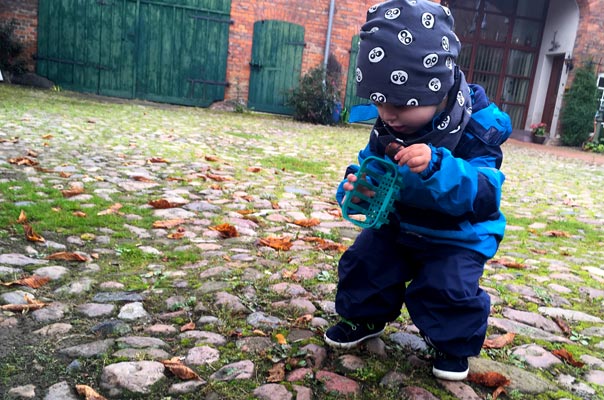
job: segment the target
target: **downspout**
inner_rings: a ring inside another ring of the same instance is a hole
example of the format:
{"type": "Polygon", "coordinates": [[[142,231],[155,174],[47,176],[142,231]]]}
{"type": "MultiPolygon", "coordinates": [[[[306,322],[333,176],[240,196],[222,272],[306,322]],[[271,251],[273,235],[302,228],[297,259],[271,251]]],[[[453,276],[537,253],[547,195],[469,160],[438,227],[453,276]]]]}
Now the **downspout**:
{"type": "Polygon", "coordinates": [[[325,84],[327,67],[328,63],[329,53],[330,55],[331,38],[333,23],[334,14],[335,8],[335,0],[330,0],[330,4],[328,22],[326,41],[325,47],[323,69],[323,84],[325,84]]]}

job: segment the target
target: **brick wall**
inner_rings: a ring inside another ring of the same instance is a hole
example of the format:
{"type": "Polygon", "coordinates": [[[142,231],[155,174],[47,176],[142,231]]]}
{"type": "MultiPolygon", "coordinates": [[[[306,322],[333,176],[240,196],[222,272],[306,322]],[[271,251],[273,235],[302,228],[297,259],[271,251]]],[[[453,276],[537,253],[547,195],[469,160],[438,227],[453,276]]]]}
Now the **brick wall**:
{"type": "Polygon", "coordinates": [[[596,63],[597,72],[604,72],[604,0],[577,0],[580,12],[579,28],[577,34],[573,55],[575,61],[575,65],[580,66],[591,60],[596,63]]]}
{"type": "Polygon", "coordinates": [[[15,34],[24,46],[24,52],[23,56],[28,64],[28,70],[33,71],[35,66],[33,57],[37,50],[37,20],[38,0],[0,0],[0,21],[5,22],[15,19],[16,23],[15,34]]]}
{"type": "MultiPolygon", "coordinates": [[[[278,20],[293,23],[304,26],[306,47],[303,52],[302,74],[314,68],[323,64],[329,16],[330,0],[232,0],[232,9],[231,14],[234,22],[230,30],[230,40],[227,73],[227,81],[232,84],[227,90],[226,99],[234,99],[238,96],[242,99],[247,100],[250,72],[249,61],[251,61],[254,23],[261,20],[278,20]]],[[[357,34],[365,18],[367,8],[374,4],[374,0],[352,0],[336,2],[333,21],[330,50],[342,66],[343,72],[341,87],[345,90],[346,74],[349,63],[349,55],[352,37],[357,34]]]]}

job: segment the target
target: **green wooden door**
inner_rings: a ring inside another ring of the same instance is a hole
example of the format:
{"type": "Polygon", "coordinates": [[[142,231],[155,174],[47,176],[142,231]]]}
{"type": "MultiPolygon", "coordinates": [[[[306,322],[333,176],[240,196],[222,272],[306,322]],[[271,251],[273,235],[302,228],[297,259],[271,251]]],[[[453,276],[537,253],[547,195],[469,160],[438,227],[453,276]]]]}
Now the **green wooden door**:
{"type": "Polygon", "coordinates": [[[300,78],[302,58],[304,46],[304,27],[296,24],[272,20],[263,20],[255,22],[254,27],[252,54],[248,101],[248,107],[253,110],[284,114],[292,114],[293,110],[285,104],[289,91],[297,86],[300,78]]]}
{"type": "Polygon", "coordinates": [[[231,1],[226,0],[39,0],[38,54],[37,72],[67,89],[120,97],[144,99],[179,104],[207,106],[215,101],[224,99],[231,1]]]}
{"type": "Polygon", "coordinates": [[[356,96],[356,82],[355,78],[356,74],[356,68],[357,58],[359,50],[359,35],[355,35],[352,40],[350,54],[346,88],[345,107],[346,109],[350,110],[352,106],[360,104],[368,104],[370,100],[356,96]]]}

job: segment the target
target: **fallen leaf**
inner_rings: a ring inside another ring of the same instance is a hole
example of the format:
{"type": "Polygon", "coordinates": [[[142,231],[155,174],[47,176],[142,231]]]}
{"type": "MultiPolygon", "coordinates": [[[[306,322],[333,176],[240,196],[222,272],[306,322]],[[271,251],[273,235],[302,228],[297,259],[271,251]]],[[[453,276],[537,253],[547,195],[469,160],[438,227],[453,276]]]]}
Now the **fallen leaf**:
{"type": "Polygon", "coordinates": [[[233,180],[233,178],[229,176],[217,175],[218,174],[209,173],[205,175],[211,179],[218,182],[229,181],[233,180]]]}
{"type": "Polygon", "coordinates": [[[37,275],[34,275],[27,277],[13,281],[4,283],[0,283],[0,285],[7,286],[17,285],[26,286],[31,288],[36,289],[41,287],[50,281],[50,277],[44,277],[37,275]]]}
{"type": "Polygon", "coordinates": [[[81,211],[76,211],[71,214],[77,217],[83,218],[87,217],[87,214],[81,211]]]}
{"type": "Polygon", "coordinates": [[[68,198],[76,196],[84,193],[84,188],[80,186],[73,186],[69,189],[63,190],[61,192],[63,196],[63,197],[68,198]]]}
{"type": "Polygon", "coordinates": [[[274,365],[273,366],[273,367],[268,370],[268,373],[267,382],[272,383],[278,382],[282,382],[285,378],[285,363],[278,363],[274,365]]]}
{"type": "Polygon", "coordinates": [[[345,245],[331,241],[326,240],[322,238],[316,237],[306,237],[301,239],[307,242],[316,243],[317,245],[316,247],[320,250],[326,251],[327,250],[335,250],[343,252],[348,248],[345,245]]]}
{"type": "Polygon", "coordinates": [[[207,155],[204,157],[206,161],[214,162],[219,161],[219,158],[216,156],[211,155],[207,155]]]}
{"type": "Polygon", "coordinates": [[[22,209],[20,212],[19,218],[18,216],[17,223],[19,224],[23,224],[27,222],[27,217],[24,211],[22,209]]]}
{"type": "Polygon", "coordinates": [[[183,224],[187,221],[183,219],[171,219],[169,220],[155,221],[152,226],[153,228],[158,229],[170,229],[182,224],[183,224]]]}
{"type": "Polygon", "coordinates": [[[72,176],[72,175],[73,174],[69,173],[63,171],[59,173],[59,176],[63,178],[68,178],[72,176]]]}
{"type": "Polygon", "coordinates": [[[47,135],[43,135],[42,138],[46,140],[51,139],[54,137],[52,134],[45,134],[47,135]]]}
{"type": "Polygon", "coordinates": [[[10,164],[14,164],[20,166],[24,165],[29,166],[35,166],[39,164],[38,162],[27,157],[15,157],[17,158],[12,158],[8,160],[10,164]]]}
{"type": "Polygon", "coordinates": [[[247,170],[248,172],[257,173],[263,170],[261,169],[263,168],[259,167],[251,166],[253,167],[248,167],[247,170]]]}
{"type": "Polygon", "coordinates": [[[236,227],[227,223],[226,223],[215,226],[211,226],[210,229],[219,232],[223,238],[229,238],[238,237],[239,235],[237,230],[236,227]]]}
{"type": "Polygon", "coordinates": [[[238,211],[235,211],[241,215],[246,216],[255,212],[255,211],[250,209],[246,209],[244,210],[236,210],[238,211]]]}
{"type": "Polygon", "coordinates": [[[507,393],[504,387],[503,386],[499,386],[493,393],[492,396],[492,400],[497,400],[497,399],[501,393],[507,393]]]}
{"type": "Polygon", "coordinates": [[[300,226],[305,227],[311,227],[319,225],[321,223],[319,219],[315,218],[311,218],[313,219],[308,219],[294,220],[293,223],[300,226]]]}
{"type": "Polygon", "coordinates": [[[23,226],[25,234],[27,240],[33,242],[45,242],[45,239],[41,236],[36,233],[31,225],[27,224],[24,224],[23,226]]]}
{"type": "Polygon", "coordinates": [[[87,258],[79,254],[70,252],[58,252],[50,255],[45,258],[48,260],[52,260],[73,261],[83,262],[87,261],[87,258]]]}
{"type": "Polygon", "coordinates": [[[555,237],[563,237],[567,238],[571,236],[569,233],[562,231],[552,230],[554,231],[550,231],[544,232],[545,237],[546,236],[555,237]]]}
{"type": "Polygon", "coordinates": [[[269,237],[267,238],[263,238],[259,240],[259,244],[265,246],[270,247],[277,250],[282,250],[286,251],[290,249],[293,245],[291,238],[287,237],[269,237]]]}
{"type": "Polygon", "coordinates": [[[75,385],[77,393],[85,396],[85,400],[107,400],[106,398],[99,394],[93,389],[89,386],[85,385],[75,385]]]}
{"type": "Polygon", "coordinates": [[[533,248],[529,249],[532,253],[538,254],[540,255],[544,255],[548,253],[547,250],[541,249],[531,249],[533,248]]]}
{"type": "Polygon", "coordinates": [[[172,208],[179,207],[183,205],[183,203],[181,203],[171,202],[165,199],[160,199],[156,200],[152,200],[147,203],[156,209],[167,209],[172,208]]]}
{"type": "Polygon", "coordinates": [[[38,153],[32,150],[28,150],[27,153],[28,156],[31,157],[36,158],[38,157],[38,153]]]}
{"type": "Polygon", "coordinates": [[[565,349],[558,349],[551,352],[556,356],[571,365],[575,367],[581,368],[586,364],[582,362],[575,360],[572,354],[565,349]]]}
{"type": "Polygon", "coordinates": [[[132,176],[132,179],[139,182],[143,182],[147,183],[154,182],[154,180],[150,178],[144,176],[140,176],[136,175],[138,176],[132,176]]]}
{"type": "Polygon", "coordinates": [[[495,372],[487,372],[483,373],[470,373],[467,378],[470,382],[478,384],[487,387],[497,387],[509,385],[510,381],[507,377],[499,373],[495,372]]]}
{"type": "Polygon", "coordinates": [[[180,332],[191,331],[189,330],[194,330],[196,326],[195,327],[195,323],[191,321],[191,322],[188,323],[184,325],[180,328],[180,332]]]}
{"type": "Polygon", "coordinates": [[[163,158],[159,157],[154,157],[147,160],[148,163],[169,163],[169,161],[163,158]]]}
{"type": "Polygon", "coordinates": [[[565,320],[559,317],[554,317],[554,321],[558,326],[566,335],[570,335],[572,331],[571,328],[565,320]]]}
{"type": "Polygon", "coordinates": [[[182,239],[185,235],[185,233],[183,232],[175,232],[167,235],[168,238],[170,239],[177,240],[182,239]]]}
{"type": "Polygon", "coordinates": [[[191,369],[185,365],[176,357],[169,360],[161,360],[160,362],[172,373],[179,378],[183,380],[189,380],[194,379],[199,380],[201,379],[198,374],[191,369]]]}
{"type": "Polygon", "coordinates": [[[119,213],[119,210],[124,206],[120,203],[115,203],[108,209],[99,212],[96,214],[100,216],[105,215],[109,215],[119,213]]]}
{"type": "Polygon", "coordinates": [[[278,344],[283,345],[287,344],[287,342],[284,336],[284,335],[279,333],[275,335],[275,338],[278,344]]]}
{"type": "Polygon", "coordinates": [[[313,317],[313,315],[311,314],[306,314],[302,316],[295,319],[297,320],[294,321],[294,325],[298,326],[305,325],[311,321],[312,321],[313,317]]]}
{"type": "Polygon", "coordinates": [[[272,204],[271,205],[272,209],[277,210],[281,208],[278,202],[274,201],[270,203],[272,204]]]}
{"type": "Polygon", "coordinates": [[[482,347],[486,349],[499,349],[504,347],[512,343],[515,337],[515,333],[508,332],[507,334],[501,335],[494,339],[486,339],[484,342],[482,347]]]}
{"type": "Polygon", "coordinates": [[[510,259],[502,258],[500,259],[493,259],[489,261],[490,264],[495,263],[495,264],[499,264],[509,268],[519,269],[523,269],[526,268],[526,265],[515,261],[510,259]]]}
{"type": "Polygon", "coordinates": [[[259,336],[266,337],[267,335],[266,333],[258,329],[256,329],[251,332],[259,336]]]}
{"type": "Polygon", "coordinates": [[[27,304],[8,304],[0,306],[0,310],[15,312],[21,312],[40,309],[48,305],[47,303],[41,302],[34,299],[28,296],[24,296],[25,300],[26,300],[27,304]]]}

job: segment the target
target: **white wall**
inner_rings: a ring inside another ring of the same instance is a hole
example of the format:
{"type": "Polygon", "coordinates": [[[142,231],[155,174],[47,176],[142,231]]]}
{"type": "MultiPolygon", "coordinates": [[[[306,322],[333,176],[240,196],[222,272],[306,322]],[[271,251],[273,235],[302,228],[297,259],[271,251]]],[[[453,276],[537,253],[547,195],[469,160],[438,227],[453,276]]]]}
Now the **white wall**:
{"type": "MultiPolygon", "coordinates": [[[[552,56],[563,54],[565,58],[572,55],[579,23],[579,9],[575,0],[551,0],[544,30],[532,92],[526,122],[525,129],[530,130],[530,124],[541,122],[542,114],[548,87],[552,65],[552,56]],[[555,41],[559,43],[559,48],[551,50],[553,37],[556,31],[555,41]]],[[[568,76],[568,72],[565,66],[563,70],[550,132],[555,132],[557,129],[561,105],[568,76]]]]}

